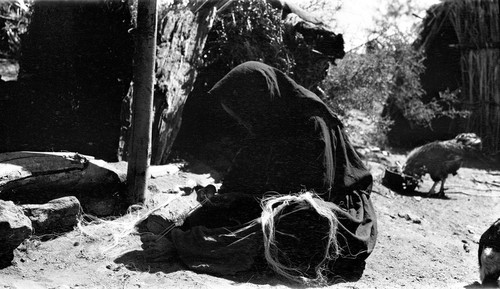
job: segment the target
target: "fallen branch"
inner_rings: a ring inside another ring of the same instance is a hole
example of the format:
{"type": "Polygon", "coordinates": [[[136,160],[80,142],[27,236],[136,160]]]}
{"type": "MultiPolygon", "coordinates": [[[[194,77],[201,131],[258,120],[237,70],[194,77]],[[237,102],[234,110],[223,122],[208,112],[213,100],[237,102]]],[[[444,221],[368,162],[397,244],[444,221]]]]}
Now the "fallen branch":
{"type": "Polygon", "coordinates": [[[117,193],[121,191],[125,179],[124,174],[116,168],[101,160],[97,160],[93,157],[70,152],[61,153],[49,152],[35,152],[22,151],[20,152],[0,153],[0,199],[9,200],[23,204],[41,204],[66,196],[76,196],[86,212],[100,216],[111,215],[120,206],[117,193]]]}

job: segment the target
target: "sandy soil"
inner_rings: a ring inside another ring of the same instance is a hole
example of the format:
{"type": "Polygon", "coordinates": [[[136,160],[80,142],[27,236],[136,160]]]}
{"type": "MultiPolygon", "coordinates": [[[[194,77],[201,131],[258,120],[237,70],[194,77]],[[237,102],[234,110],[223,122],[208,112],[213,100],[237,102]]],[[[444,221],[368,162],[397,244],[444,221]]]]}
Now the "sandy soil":
{"type": "MultiPolygon", "coordinates": [[[[379,184],[385,166],[404,160],[404,155],[381,153],[371,154],[367,162],[376,179],[372,197],[378,213],[379,235],[376,249],[367,261],[367,267],[363,277],[357,282],[332,285],[333,288],[475,288],[478,280],[477,250],[479,237],[495,219],[500,218],[500,169],[483,165],[471,167],[467,165],[448,181],[447,199],[428,198],[424,194],[413,196],[398,195],[379,184]]],[[[142,254],[139,237],[131,232],[134,223],[140,216],[141,210],[113,220],[97,220],[87,223],[71,232],[58,236],[33,237],[25,242],[16,250],[13,265],[0,270],[0,288],[224,288],[229,287],[252,288],[281,288],[298,287],[270,274],[247,273],[236,276],[211,276],[186,270],[181,264],[147,263],[142,254]]],[[[170,192],[173,188],[195,182],[200,183],[213,181],[208,174],[181,171],[151,181],[151,193],[158,204],[175,195],[170,192]]],[[[417,192],[426,192],[433,182],[426,178],[417,192]]],[[[183,197],[187,203],[192,201],[193,195],[183,197]]]]}
{"type": "MultiPolygon", "coordinates": [[[[378,241],[374,251],[367,261],[367,266],[362,278],[356,282],[332,285],[331,288],[476,288],[479,280],[477,257],[478,242],[481,235],[500,215],[500,164],[493,165],[476,158],[469,160],[456,176],[449,178],[447,182],[447,199],[430,198],[423,193],[429,191],[432,181],[427,177],[413,196],[398,195],[380,184],[386,166],[394,165],[397,161],[404,163],[406,153],[392,153],[366,150],[365,159],[375,178],[372,198],[377,211],[379,231],[378,241]]],[[[16,250],[13,265],[0,270],[0,288],[203,288],[301,288],[269,273],[250,272],[234,276],[214,276],[192,272],[177,263],[148,263],[143,256],[139,236],[133,233],[133,225],[144,213],[143,209],[112,220],[96,220],[88,219],[72,232],[57,236],[33,237],[27,240],[16,250]]],[[[218,180],[218,175],[205,166],[198,166],[176,172],[176,167],[170,167],[170,174],[150,180],[150,207],[158,206],[179,195],[171,192],[196,183],[204,185],[218,180]]],[[[362,134],[351,136],[355,143],[367,146],[362,134]]],[[[370,123],[362,118],[357,118],[364,123],[348,123],[369,130],[370,123]]],[[[180,197],[181,202],[193,204],[194,194],[180,197]]]]}

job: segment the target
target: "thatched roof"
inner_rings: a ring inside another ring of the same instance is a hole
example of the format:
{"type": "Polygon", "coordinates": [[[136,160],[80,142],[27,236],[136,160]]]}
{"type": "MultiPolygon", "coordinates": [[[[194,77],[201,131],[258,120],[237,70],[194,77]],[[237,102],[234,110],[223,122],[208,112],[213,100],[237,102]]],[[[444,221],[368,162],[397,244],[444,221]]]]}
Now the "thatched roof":
{"type": "Polygon", "coordinates": [[[447,43],[452,47],[467,49],[500,48],[500,5],[498,0],[448,0],[432,6],[428,9],[427,14],[422,23],[422,29],[419,37],[416,42],[416,46],[427,50],[436,41],[440,41],[442,36],[446,36],[446,34],[453,34],[456,38],[456,43],[447,43]]]}
{"type": "Polygon", "coordinates": [[[485,141],[485,147],[491,152],[500,152],[500,5],[500,0],[448,0],[435,5],[429,9],[421,27],[421,33],[414,46],[423,50],[426,55],[425,65],[427,70],[422,77],[422,85],[427,94],[427,98],[439,97],[439,93],[447,89],[453,90],[461,89],[460,98],[462,108],[469,109],[472,114],[468,119],[462,121],[458,127],[459,130],[477,132],[485,141]]]}

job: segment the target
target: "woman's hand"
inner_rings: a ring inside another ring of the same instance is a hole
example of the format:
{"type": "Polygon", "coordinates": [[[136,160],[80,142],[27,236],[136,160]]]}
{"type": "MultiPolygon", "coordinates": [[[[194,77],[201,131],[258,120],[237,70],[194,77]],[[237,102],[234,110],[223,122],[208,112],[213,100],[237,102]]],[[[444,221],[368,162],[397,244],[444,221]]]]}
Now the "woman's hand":
{"type": "Polygon", "coordinates": [[[197,195],[197,201],[203,204],[211,199],[216,194],[216,190],[215,186],[211,185],[209,185],[196,191],[197,195]]]}

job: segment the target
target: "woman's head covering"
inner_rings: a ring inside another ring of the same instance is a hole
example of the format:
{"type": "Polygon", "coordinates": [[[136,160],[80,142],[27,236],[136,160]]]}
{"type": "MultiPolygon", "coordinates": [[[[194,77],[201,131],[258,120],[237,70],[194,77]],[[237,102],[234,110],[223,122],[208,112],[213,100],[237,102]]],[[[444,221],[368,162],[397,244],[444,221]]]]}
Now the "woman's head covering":
{"type": "MultiPolygon", "coordinates": [[[[304,168],[319,161],[317,156],[304,156],[305,152],[299,147],[298,139],[306,137],[313,142],[317,140],[322,143],[323,173],[318,179],[329,192],[333,187],[338,192],[346,192],[355,189],[367,189],[371,184],[372,180],[371,173],[367,170],[347,138],[340,121],[337,117],[318,96],[298,84],[279,70],[262,63],[251,61],[242,64],[234,68],[211,89],[208,93],[218,98],[221,103],[230,114],[251,130],[256,139],[265,143],[264,148],[270,140],[290,140],[284,143],[289,148],[282,148],[281,153],[287,152],[293,154],[294,163],[291,167],[304,168]],[[319,130],[318,134],[303,131],[304,124],[313,122],[315,126],[311,130],[319,130]]],[[[256,154],[265,149],[254,144],[255,148],[251,148],[250,152],[240,158],[246,157],[251,158],[256,154]]],[[[225,177],[225,183],[229,184],[232,177],[240,172],[225,177]]],[[[290,156],[281,156],[282,160],[274,160],[278,162],[289,161],[290,156]]],[[[234,177],[236,185],[245,181],[234,177]]],[[[294,183],[287,180],[278,182],[294,183]]],[[[245,166],[244,170],[250,169],[245,166]]]]}
{"type": "Polygon", "coordinates": [[[322,118],[331,125],[342,125],[334,113],[313,93],[298,84],[279,70],[260,62],[250,61],[237,66],[232,70],[211,89],[208,93],[218,98],[222,105],[230,110],[232,114],[251,127],[253,132],[257,135],[270,134],[293,128],[297,120],[302,120],[317,116],[322,118]]]}

